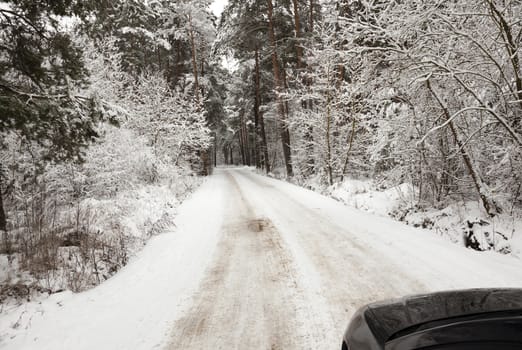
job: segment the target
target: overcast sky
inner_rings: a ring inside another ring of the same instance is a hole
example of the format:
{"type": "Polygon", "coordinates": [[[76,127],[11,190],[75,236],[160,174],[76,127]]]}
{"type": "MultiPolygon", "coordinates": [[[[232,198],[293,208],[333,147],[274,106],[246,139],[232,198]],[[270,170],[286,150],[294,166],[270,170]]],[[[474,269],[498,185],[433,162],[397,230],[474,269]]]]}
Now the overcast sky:
{"type": "Polygon", "coordinates": [[[212,12],[218,17],[220,16],[224,8],[228,2],[228,0],[214,0],[214,1],[210,7],[212,12]]]}

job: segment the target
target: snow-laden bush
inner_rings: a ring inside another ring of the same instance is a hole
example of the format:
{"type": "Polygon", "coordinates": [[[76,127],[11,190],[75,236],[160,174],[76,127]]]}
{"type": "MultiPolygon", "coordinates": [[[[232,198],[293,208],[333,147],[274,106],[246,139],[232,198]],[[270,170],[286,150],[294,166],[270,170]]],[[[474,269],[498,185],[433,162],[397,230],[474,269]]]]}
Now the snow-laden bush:
{"type": "MultiPolygon", "coordinates": [[[[417,199],[419,194],[417,189],[406,183],[388,188],[382,189],[373,180],[364,180],[346,179],[345,181],[326,188],[309,182],[309,187],[326,194],[352,207],[383,216],[388,216],[412,226],[430,230],[442,237],[467,248],[479,251],[494,251],[504,254],[519,255],[522,251],[522,215],[519,211],[507,214],[500,214],[493,218],[488,217],[482,210],[479,201],[456,202],[438,209],[429,207],[425,208],[418,205],[417,199]]],[[[316,178],[316,184],[320,182],[316,178]]]]}
{"type": "MultiPolygon", "coordinates": [[[[117,56],[110,40],[95,47],[87,44],[86,65],[91,71],[91,84],[83,93],[94,98],[100,110],[119,121],[120,127],[98,125],[97,132],[100,136],[82,154],[81,161],[51,162],[44,156],[43,145],[22,139],[14,134],[7,134],[0,150],[3,182],[9,184],[0,189],[6,193],[4,204],[7,209],[8,234],[2,237],[0,252],[9,256],[5,277],[1,282],[3,286],[26,286],[28,290],[53,292],[65,289],[80,291],[91,287],[108,278],[126,264],[129,258],[149,237],[175,227],[174,215],[179,202],[196,187],[198,180],[193,171],[200,161],[198,153],[210,143],[209,131],[205,123],[205,114],[189,95],[170,88],[162,74],[143,74],[137,80],[120,70],[117,56]]],[[[6,294],[14,290],[8,287],[6,294]]]]}
{"type": "MultiPolygon", "coordinates": [[[[175,224],[174,218],[180,201],[197,186],[199,179],[189,170],[176,166],[166,154],[160,158],[144,137],[137,136],[134,131],[125,128],[101,127],[103,138],[89,148],[85,155],[85,162],[81,164],[64,163],[40,168],[29,162],[32,158],[19,154],[13,158],[25,172],[15,172],[9,205],[10,234],[9,241],[11,263],[4,267],[7,271],[2,282],[6,294],[12,294],[16,291],[43,292],[53,292],[65,289],[80,291],[91,287],[108,278],[126,264],[130,256],[151,236],[173,228],[175,224]],[[6,286],[19,286],[14,289],[6,286]]],[[[17,148],[11,148],[11,154],[17,155],[17,148]]]]}

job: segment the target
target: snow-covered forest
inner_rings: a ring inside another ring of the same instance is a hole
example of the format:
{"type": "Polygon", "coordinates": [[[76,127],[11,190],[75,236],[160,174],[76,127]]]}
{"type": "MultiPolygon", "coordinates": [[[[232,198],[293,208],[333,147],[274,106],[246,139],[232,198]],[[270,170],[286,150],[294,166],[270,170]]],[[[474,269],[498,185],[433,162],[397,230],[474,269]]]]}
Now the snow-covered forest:
{"type": "Polygon", "coordinates": [[[507,254],[513,250],[509,242],[521,231],[520,214],[522,203],[522,72],[521,64],[522,26],[522,3],[515,1],[482,0],[478,1],[298,1],[230,1],[220,22],[216,47],[222,52],[232,54],[237,62],[226,106],[228,111],[217,139],[222,162],[252,165],[337,198],[357,207],[391,216],[414,225],[433,229],[441,235],[473,249],[499,251],[507,254]]]}
{"type": "Polygon", "coordinates": [[[522,227],[522,2],[514,0],[442,1],[322,0],[230,0],[219,18],[210,10],[211,0],[123,0],[53,1],[9,0],[0,2],[0,273],[0,303],[6,298],[66,290],[83,291],[101,283],[122,268],[147,239],[175,225],[176,208],[217,166],[244,165],[333,197],[347,204],[429,229],[467,248],[517,255],[522,227]]]}
{"type": "Polygon", "coordinates": [[[208,11],[209,1],[188,1],[184,2],[126,1],[54,1],[50,2],[10,1],[0,3],[0,176],[0,220],[2,264],[2,296],[27,296],[34,291],[53,292],[65,289],[80,291],[91,287],[108,278],[126,264],[129,258],[148,238],[171,226],[178,204],[201,182],[198,176],[210,173],[209,152],[211,148],[214,119],[223,117],[223,71],[211,53],[216,34],[215,17],[208,11]]]}

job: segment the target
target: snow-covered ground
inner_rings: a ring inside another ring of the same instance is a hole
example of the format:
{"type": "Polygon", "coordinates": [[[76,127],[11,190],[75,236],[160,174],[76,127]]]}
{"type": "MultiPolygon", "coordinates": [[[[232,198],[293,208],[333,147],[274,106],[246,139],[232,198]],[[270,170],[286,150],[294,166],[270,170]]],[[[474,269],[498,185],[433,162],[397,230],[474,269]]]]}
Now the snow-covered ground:
{"type": "Polygon", "coordinates": [[[152,238],[141,252],[115,276],[94,289],[78,294],[67,292],[55,294],[42,302],[31,302],[12,309],[2,310],[0,317],[0,348],[15,349],[144,349],[161,348],[161,343],[166,339],[173,319],[187,304],[198,285],[212,256],[222,219],[223,184],[219,176],[210,179],[188,200],[181,205],[175,228],[170,232],[152,238]]]}
{"type": "Polygon", "coordinates": [[[0,320],[0,347],[7,349],[147,349],[158,348],[181,349],[331,349],[339,346],[344,327],[355,310],[367,302],[421,292],[472,287],[522,287],[522,259],[491,252],[479,252],[463,248],[422,229],[412,227],[388,218],[350,208],[334,200],[294,185],[255,174],[247,168],[217,170],[192,197],[181,206],[176,227],[172,232],[153,238],[141,253],[117,275],[97,288],[81,294],[60,293],[41,303],[30,303],[12,310],[3,310],[0,320]]]}
{"type": "Polygon", "coordinates": [[[440,236],[462,246],[471,245],[478,250],[491,250],[520,257],[522,253],[522,222],[521,213],[508,210],[494,218],[488,217],[479,201],[459,201],[440,209],[431,208],[424,210],[416,209],[417,191],[410,185],[404,184],[383,190],[378,190],[372,180],[347,179],[343,182],[329,187],[323,187],[316,185],[310,185],[314,190],[328,195],[352,207],[383,216],[390,216],[415,227],[420,227],[429,229],[440,236]]]}
{"type": "MultiPolygon", "coordinates": [[[[150,237],[167,231],[171,228],[180,203],[201,183],[201,177],[189,176],[171,171],[168,179],[151,184],[130,185],[113,196],[84,198],[77,207],[66,206],[59,214],[59,222],[68,229],[69,235],[50,236],[58,246],[54,263],[47,262],[48,266],[56,266],[39,272],[35,267],[46,263],[38,260],[31,265],[21,253],[9,255],[0,254],[0,309],[19,303],[25,299],[37,300],[47,297],[49,293],[53,293],[67,289],[77,292],[89,289],[110,277],[124,265],[128,257],[139,251],[150,237]],[[72,225],[68,228],[67,223],[76,218],[78,212],[82,223],[81,235],[74,235],[76,226],[72,225]],[[67,245],[64,237],[81,240],[67,245]]],[[[37,237],[43,242],[45,236],[37,237]]],[[[40,255],[34,252],[35,258],[40,255]]],[[[21,235],[28,235],[22,231],[21,235]]]]}

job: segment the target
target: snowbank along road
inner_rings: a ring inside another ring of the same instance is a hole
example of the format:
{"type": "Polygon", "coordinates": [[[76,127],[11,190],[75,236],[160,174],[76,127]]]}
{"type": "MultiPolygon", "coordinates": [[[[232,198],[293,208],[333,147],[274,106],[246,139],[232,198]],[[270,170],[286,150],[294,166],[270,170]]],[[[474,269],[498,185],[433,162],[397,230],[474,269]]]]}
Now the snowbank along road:
{"type": "MultiPolygon", "coordinates": [[[[1,334],[0,347],[47,349],[152,349],[338,349],[345,326],[355,309],[369,302],[423,292],[472,287],[522,287],[522,262],[517,258],[471,251],[442,240],[429,232],[405,226],[389,219],[366,214],[294,185],[255,174],[244,168],[219,169],[181,208],[176,231],[156,238],[119,274],[99,287],[78,295],[56,296],[55,301],[23,311],[33,310],[30,324],[1,334]]],[[[0,320],[0,327],[12,326],[14,320],[20,321],[15,311],[0,320]]]]}

